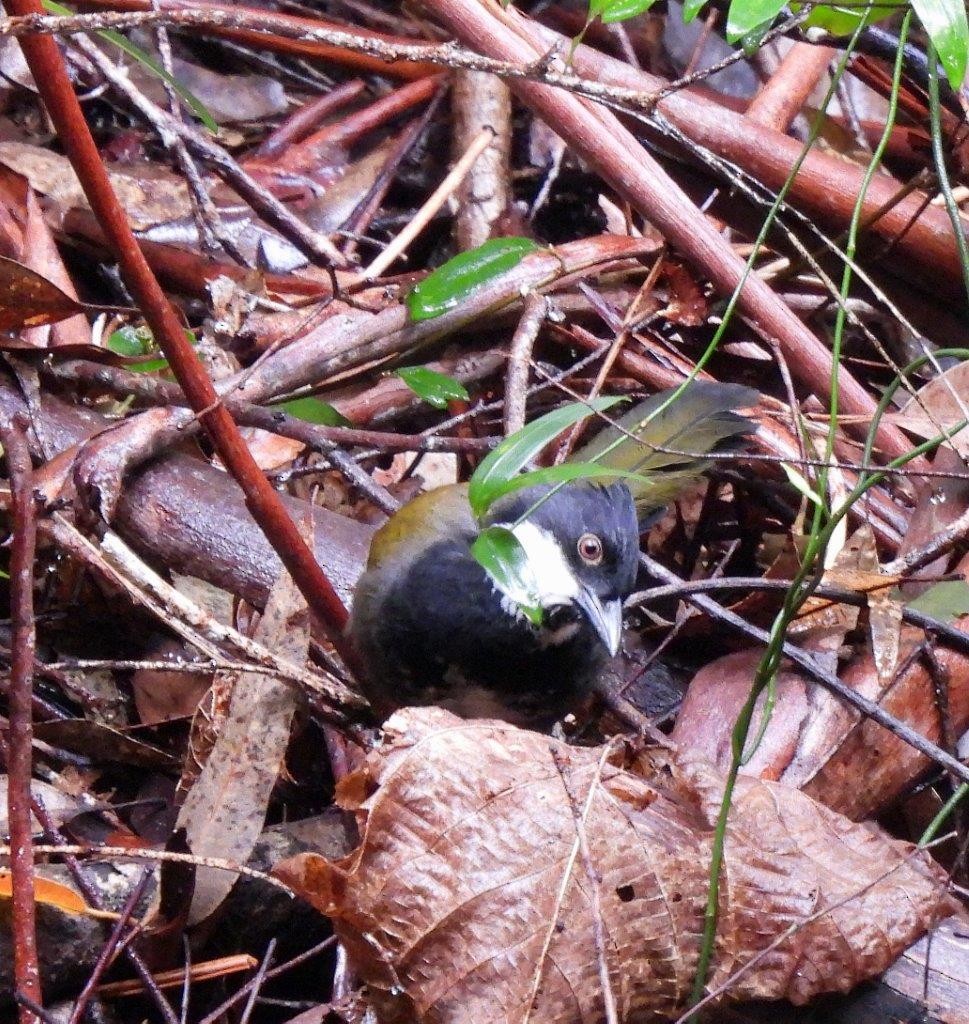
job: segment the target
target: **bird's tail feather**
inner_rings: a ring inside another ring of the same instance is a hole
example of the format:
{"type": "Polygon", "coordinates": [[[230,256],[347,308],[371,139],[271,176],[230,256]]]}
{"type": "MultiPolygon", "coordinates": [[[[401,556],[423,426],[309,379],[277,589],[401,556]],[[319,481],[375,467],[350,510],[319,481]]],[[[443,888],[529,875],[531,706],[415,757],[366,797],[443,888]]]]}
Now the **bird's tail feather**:
{"type": "Polygon", "coordinates": [[[658,393],[638,404],[619,419],[615,427],[608,427],[572,456],[573,461],[601,461],[603,465],[644,475],[646,481],[630,478],[627,482],[640,512],[666,504],[711,466],[704,456],[719,449],[732,440],[755,431],[756,425],[734,410],[757,404],[758,392],[741,385],[694,380],[685,388],[681,395],[660,412],[656,412],[673,393],[673,389],[658,393]]]}

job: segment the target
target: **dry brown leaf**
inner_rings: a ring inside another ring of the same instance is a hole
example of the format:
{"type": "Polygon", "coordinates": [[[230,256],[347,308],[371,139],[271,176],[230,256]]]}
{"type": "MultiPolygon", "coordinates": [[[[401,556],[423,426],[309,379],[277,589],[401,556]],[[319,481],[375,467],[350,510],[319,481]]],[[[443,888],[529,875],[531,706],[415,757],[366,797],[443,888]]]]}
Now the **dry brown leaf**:
{"type": "MultiPolygon", "coordinates": [[[[184,829],[190,850],[197,856],[216,857],[240,863],[246,861],[264,825],[266,809],[284,757],[298,698],[292,686],[263,673],[241,673],[235,681],[228,713],[202,769],[183,803],[176,825],[184,829]]],[[[287,573],[283,573],[271,592],[263,616],[256,631],[256,638],[291,662],[302,665],[306,660],[309,641],[309,616],[306,604],[287,573]]],[[[197,870],[195,891],[189,916],[190,925],[203,920],[215,911],[236,881],[230,872],[201,867],[197,870]]]]}
{"type": "MultiPolygon", "coordinates": [[[[676,1017],[686,1003],[697,965],[713,830],[723,786],[722,776],[706,763],[610,748],[578,748],[501,723],[460,720],[439,709],[408,709],[386,723],[384,743],[343,789],[344,802],[356,807],[363,839],[357,851],[335,864],[308,853],[276,868],[331,918],[382,1022],[441,1023],[461,1021],[555,1024],[603,1019],[602,958],[621,1021],[660,1021],[676,1017]],[[579,856],[580,839],[587,846],[589,863],[579,856]]],[[[881,971],[914,939],[951,910],[943,873],[927,856],[868,827],[857,826],[784,785],[740,779],[728,828],[719,933],[710,983],[717,986],[796,923],[801,926],[760,959],[730,990],[729,999],[784,998],[801,1003],[822,992],[843,991],[881,971]]]]}
{"type": "Polygon", "coordinates": [[[933,378],[918,391],[916,396],[909,400],[900,411],[890,418],[896,425],[920,438],[933,438],[943,431],[959,430],[951,438],[951,445],[963,456],[969,455],[969,429],[960,426],[969,416],[969,362],[960,362],[933,378]]]}
{"type": "MultiPolygon", "coordinates": [[[[866,596],[869,612],[869,631],[873,653],[880,680],[886,685],[891,679],[898,661],[903,610],[903,604],[892,595],[893,588],[900,582],[901,576],[882,573],[873,529],[864,522],[852,535],[838,555],[833,566],[825,572],[821,583],[855,591],[866,596]]],[[[798,628],[792,632],[800,635],[813,624],[822,621],[821,616],[836,614],[842,626],[841,637],[857,623],[859,608],[820,598],[811,598],[805,603],[804,610],[798,618],[798,628]]]]}
{"type": "Polygon", "coordinates": [[[28,328],[53,324],[81,312],[84,307],[47,279],[16,260],[0,257],[0,331],[13,332],[28,328]]]}

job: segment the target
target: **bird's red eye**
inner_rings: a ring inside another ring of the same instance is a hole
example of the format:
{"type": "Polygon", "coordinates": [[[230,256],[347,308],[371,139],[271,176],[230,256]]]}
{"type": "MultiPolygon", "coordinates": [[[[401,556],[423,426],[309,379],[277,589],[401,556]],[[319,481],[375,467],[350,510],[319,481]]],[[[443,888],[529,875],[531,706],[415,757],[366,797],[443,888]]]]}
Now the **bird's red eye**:
{"type": "Polygon", "coordinates": [[[603,555],[603,547],[601,539],[597,535],[590,533],[585,533],[579,539],[577,547],[580,556],[587,564],[596,565],[602,561],[603,555]]]}

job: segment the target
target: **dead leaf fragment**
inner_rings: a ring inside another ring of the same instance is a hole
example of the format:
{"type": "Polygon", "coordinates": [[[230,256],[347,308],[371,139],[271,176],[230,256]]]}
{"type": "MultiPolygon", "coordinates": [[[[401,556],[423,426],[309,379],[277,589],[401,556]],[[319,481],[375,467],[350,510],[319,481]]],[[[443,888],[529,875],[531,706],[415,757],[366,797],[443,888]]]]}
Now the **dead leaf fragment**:
{"type": "Polygon", "coordinates": [[[5,257],[0,257],[0,331],[13,332],[25,328],[50,325],[83,311],[83,305],[68,295],[46,278],[19,262],[5,257]]]}
{"type": "MultiPolygon", "coordinates": [[[[190,851],[198,856],[217,857],[244,863],[263,828],[269,799],[285,754],[298,699],[291,685],[262,673],[240,673],[234,682],[228,712],[200,773],[188,793],[176,824],[185,830],[190,851]]],[[[305,663],[309,641],[309,614],[305,603],[288,574],[283,573],[271,592],[255,638],[297,664],[305,663]]],[[[203,920],[215,911],[236,881],[232,873],[201,867],[197,871],[194,897],[189,915],[190,925],[203,920]]]]}
{"type": "MultiPolygon", "coordinates": [[[[674,1019],[684,1008],[697,965],[713,830],[724,780],[709,764],[656,754],[576,748],[502,723],[460,720],[439,709],[407,709],[385,724],[385,740],[346,792],[371,795],[357,806],[362,842],[353,854],[335,863],[307,853],[276,869],[331,918],[382,1022],[446,1023],[464,1021],[564,1024],[603,1018],[600,955],[621,1021],[674,1019]],[[583,827],[592,871],[584,870],[577,853],[583,827]],[[600,879],[596,900],[589,894],[590,877],[600,879]],[[585,812],[578,823],[569,790],[585,812]]],[[[843,991],[883,970],[914,938],[951,911],[943,874],[924,853],[842,818],[793,789],[743,778],[737,788],[728,830],[719,933],[710,983],[717,986],[799,921],[802,925],[761,959],[730,989],[728,999],[785,998],[801,1004],[821,992],[843,991]]]]}
{"type": "MultiPolygon", "coordinates": [[[[109,911],[103,911],[90,907],[75,890],[56,881],[35,875],[33,881],[35,902],[52,906],[64,913],[76,915],[83,915],[105,920],[117,920],[119,915],[109,911]]],[[[0,899],[10,899],[12,895],[12,874],[8,871],[0,870],[0,899]]]]}

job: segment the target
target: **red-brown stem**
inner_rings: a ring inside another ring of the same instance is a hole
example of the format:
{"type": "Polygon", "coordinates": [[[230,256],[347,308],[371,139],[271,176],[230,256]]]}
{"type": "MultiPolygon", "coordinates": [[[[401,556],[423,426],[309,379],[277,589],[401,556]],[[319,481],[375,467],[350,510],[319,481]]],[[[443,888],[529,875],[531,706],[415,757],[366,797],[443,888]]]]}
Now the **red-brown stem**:
{"type": "MultiPolygon", "coordinates": [[[[381,56],[358,52],[316,40],[309,35],[314,30],[327,28],[350,33],[362,39],[393,44],[414,44],[414,38],[390,35],[365,28],[313,18],[309,18],[247,6],[234,0],[228,3],[210,3],[204,0],[157,0],[159,8],[167,11],[193,9],[211,10],[218,20],[219,12],[238,13],[243,21],[249,21],[251,15],[253,28],[233,27],[227,24],[211,29],[214,35],[250,46],[259,51],[268,50],[349,67],[358,71],[411,80],[438,73],[440,69],[435,64],[382,58],[381,56]],[[274,35],[271,26],[279,26],[286,34],[274,35]]],[[[151,10],[151,0],[87,0],[81,7],[125,11],[151,10]]]]}
{"type": "MultiPolygon", "coordinates": [[[[31,804],[32,750],[32,695],[35,631],[33,608],[33,575],[36,529],[32,482],[32,465],[23,423],[3,423],[0,433],[6,458],[10,485],[13,529],[10,559],[12,639],[11,677],[9,696],[9,731],[6,751],[8,787],[14,976],[15,989],[40,1005],[42,1000],[37,949],[31,804]]],[[[37,1016],[21,1003],[18,1013],[21,1024],[35,1024],[37,1016]]]]}
{"type": "MultiPolygon", "coordinates": [[[[30,35],[20,40],[25,56],[62,143],[98,221],[120,265],[125,280],[192,407],[198,414],[223,462],[244,491],[248,508],[345,660],[352,666],[355,658],[343,634],[348,618],[347,611],[244,443],[233,420],[221,404],[211,382],[184,335],[181,324],[143,256],[112,187],[68,77],[64,62],[53,38],[30,35]]],[[[15,14],[42,14],[40,0],[12,0],[8,8],[15,14]]]]}
{"type": "Polygon", "coordinates": [[[326,126],[304,139],[299,145],[311,149],[325,145],[347,145],[409,109],[430,99],[441,85],[444,75],[434,75],[402,86],[363,109],[351,114],[340,122],[326,126]]]}
{"type": "Polygon", "coordinates": [[[267,160],[279,156],[286,148],[302,139],[308,134],[316,129],[323,119],[335,111],[358,97],[367,88],[362,79],[354,79],[328,92],[309,101],[295,111],[273,130],[254,152],[251,156],[258,160],[267,160]]]}
{"type": "Polygon", "coordinates": [[[798,41],[786,54],[769,80],[751,102],[745,115],[758,123],[785,133],[795,115],[799,112],[828,69],[837,52],[832,48],[816,46],[798,41]]]}

